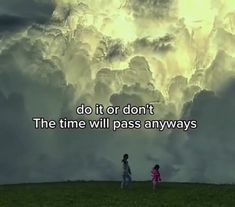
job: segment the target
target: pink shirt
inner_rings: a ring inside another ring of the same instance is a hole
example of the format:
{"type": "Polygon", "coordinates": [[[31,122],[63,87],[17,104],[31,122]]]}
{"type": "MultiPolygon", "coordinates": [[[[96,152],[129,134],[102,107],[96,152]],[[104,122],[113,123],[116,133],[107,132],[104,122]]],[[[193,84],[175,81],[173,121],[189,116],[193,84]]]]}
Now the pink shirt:
{"type": "Polygon", "coordinates": [[[158,170],[154,169],[151,171],[152,179],[152,181],[158,182],[161,181],[160,172],[158,170]]]}

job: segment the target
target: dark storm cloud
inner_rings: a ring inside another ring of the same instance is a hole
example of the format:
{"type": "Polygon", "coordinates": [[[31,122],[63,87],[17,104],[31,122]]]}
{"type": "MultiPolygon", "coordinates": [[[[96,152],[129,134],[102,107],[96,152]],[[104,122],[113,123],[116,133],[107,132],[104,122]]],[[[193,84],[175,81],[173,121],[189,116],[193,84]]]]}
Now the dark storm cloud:
{"type": "MultiPolygon", "coordinates": [[[[177,39],[170,35],[166,35],[161,38],[155,39],[142,38],[137,40],[132,44],[126,44],[120,40],[107,37],[93,27],[79,26],[71,30],[66,19],[76,20],[78,8],[74,5],[74,13],[65,9],[59,4],[54,16],[56,24],[52,20],[48,26],[35,24],[26,30],[23,36],[19,34],[1,39],[0,52],[0,183],[34,182],[72,180],[82,179],[89,180],[115,180],[120,178],[121,172],[121,160],[122,154],[128,152],[130,156],[130,163],[134,173],[134,179],[141,180],[150,178],[150,170],[156,162],[160,164],[164,181],[178,181],[235,182],[233,163],[234,151],[233,146],[234,122],[235,112],[234,85],[233,81],[221,90],[216,92],[208,91],[200,91],[203,84],[213,90],[217,85],[220,89],[225,76],[230,78],[234,65],[234,58],[225,53],[220,51],[208,69],[195,70],[193,77],[176,76],[167,71],[178,65],[171,61],[171,55],[175,52],[165,54],[173,49],[177,49],[177,39]],[[75,107],[82,103],[90,105],[97,103],[120,105],[131,103],[135,105],[141,105],[151,102],[156,108],[156,115],[147,118],[166,119],[179,119],[178,112],[182,114],[181,119],[196,119],[199,125],[198,129],[187,133],[180,131],[165,131],[159,134],[157,130],[144,131],[125,130],[115,133],[111,131],[97,130],[35,130],[32,121],[32,116],[43,116],[55,119],[62,117],[81,119],[75,112],[75,107]],[[162,73],[169,87],[158,90],[152,72],[157,68],[156,76],[162,73]],[[154,52],[161,53],[162,62],[154,66],[148,56],[154,52]],[[170,55],[169,61],[173,63],[165,66],[164,55],[170,55]],[[125,61],[125,68],[115,68],[120,61],[125,61]],[[185,104],[182,112],[177,103],[182,104],[186,101],[191,101],[185,104]]],[[[1,31],[14,31],[30,24],[44,22],[50,19],[52,6],[49,1],[32,1],[26,0],[5,2],[0,0],[1,6],[1,31]]],[[[129,0],[136,18],[147,18],[155,20],[172,18],[174,14],[175,1],[161,0],[129,0]]],[[[77,26],[76,22],[70,25],[77,26]]]]}
{"type": "MultiPolygon", "coordinates": [[[[19,40],[13,40],[11,44],[0,53],[0,114],[1,114],[0,121],[0,183],[36,182],[82,179],[114,179],[118,177],[118,170],[111,159],[101,153],[97,155],[98,151],[102,152],[108,145],[108,139],[110,134],[101,133],[96,131],[92,132],[85,130],[81,132],[73,131],[64,133],[59,130],[50,130],[40,131],[34,129],[32,117],[38,116],[56,120],[60,117],[66,117],[77,118],[74,111],[73,101],[75,98],[75,91],[72,85],[66,83],[64,72],[60,70],[60,60],[56,65],[53,61],[43,58],[42,48],[42,44],[32,41],[28,38],[22,38],[19,40]]],[[[87,79],[89,76],[85,58],[84,69],[80,66],[80,79],[84,73],[87,79]]],[[[70,57],[70,63],[75,58],[73,54],[70,57]]],[[[83,57],[78,51],[76,58],[83,57]]],[[[83,58],[79,58],[79,63],[82,63],[83,58]]],[[[41,30],[36,33],[40,34],[41,30]]]]}
{"type": "Polygon", "coordinates": [[[28,135],[27,130],[27,122],[28,124],[27,115],[25,112],[25,108],[24,101],[22,95],[15,93],[9,94],[9,96],[5,96],[1,91],[0,94],[0,115],[1,113],[0,120],[0,166],[1,170],[0,177],[0,182],[5,181],[5,182],[9,181],[14,182],[20,177],[25,178],[26,176],[23,169],[27,166],[26,160],[24,156],[27,152],[27,148],[30,141],[25,138],[28,135]],[[14,161],[14,165],[10,164],[14,161]],[[15,174],[16,170],[18,172],[15,174]]]}
{"type": "Polygon", "coordinates": [[[107,37],[105,37],[100,41],[95,53],[93,61],[98,62],[102,61],[106,61],[111,62],[117,60],[123,60],[127,58],[128,56],[129,51],[128,50],[122,42],[122,41],[118,39],[114,39],[107,37]]]}
{"type": "Polygon", "coordinates": [[[171,162],[178,167],[179,170],[175,177],[182,178],[186,175],[188,176],[188,181],[193,182],[199,181],[202,182],[234,182],[235,179],[231,172],[235,170],[233,158],[235,154],[233,147],[235,143],[234,137],[235,131],[234,127],[235,123],[235,108],[234,110],[235,102],[234,94],[235,86],[235,81],[233,78],[220,93],[216,94],[211,91],[202,91],[197,94],[192,102],[185,105],[183,112],[182,119],[197,120],[198,122],[198,128],[185,134],[181,132],[173,132],[169,138],[168,150],[172,156],[173,160],[171,162]]]}
{"type": "Polygon", "coordinates": [[[9,31],[15,31],[20,29],[26,26],[30,23],[28,19],[17,16],[1,15],[0,18],[0,32],[9,31]]]}
{"type": "Polygon", "coordinates": [[[173,51],[174,49],[173,42],[174,44],[174,36],[169,34],[157,39],[154,39],[152,40],[146,37],[139,39],[138,39],[133,42],[133,46],[136,52],[139,52],[144,50],[148,51],[152,51],[157,53],[164,54],[170,51],[173,51]]]}
{"type": "Polygon", "coordinates": [[[158,19],[173,18],[175,15],[175,7],[176,1],[174,0],[130,0],[130,5],[133,11],[134,15],[135,16],[139,18],[153,18],[158,19]]]}
{"type": "Polygon", "coordinates": [[[24,0],[20,1],[14,0],[9,1],[1,0],[0,1],[1,8],[0,13],[0,32],[7,31],[14,31],[33,23],[44,23],[48,21],[53,11],[53,6],[51,2],[52,1],[46,1],[24,0]]]}
{"type": "Polygon", "coordinates": [[[111,96],[110,101],[113,104],[111,105],[118,106],[123,106],[129,104],[143,105],[143,100],[140,99],[142,98],[136,95],[120,94],[115,94],[111,96]]]}
{"type": "Polygon", "coordinates": [[[49,152],[51,153],[50,144],[54,144],[53,136],[50,135],[52,141],[48,141],[49,132],[35,132],[32,121],[32,117],[37,116],[51,116],[51,118],[55,118],[63,111],[67,104],[66,99],[71,101],[69,87],[65,83],[63,74],[52,64],[42,59],[41,53],[37,51],[34,45],[26,39],[21,39],[21,41],[17,42],[7,49],[2,52],[0,56],[0,115],[0,166],[1,170],[0,175],[0,183],[6,183],[27,182],[33,181],[36,177],[40,180],[44,179],[44,181],[48,179],[53,180],[58,179],[57,173],[53,179],[50,172],[49,163],[51,164],[54,159],[49,152]],[[32,74],[24,73],[25,68],[29,69],[31,62],[39,61],[37,65],[33,68],[31,66],[32,74]],[[39,162],[43,164],[43,168],[37,165],[39,162]],[[21,65],[17,60],[22,60],[21,65]],[[47,176],[44,172],[48,172],[47,176]]]}

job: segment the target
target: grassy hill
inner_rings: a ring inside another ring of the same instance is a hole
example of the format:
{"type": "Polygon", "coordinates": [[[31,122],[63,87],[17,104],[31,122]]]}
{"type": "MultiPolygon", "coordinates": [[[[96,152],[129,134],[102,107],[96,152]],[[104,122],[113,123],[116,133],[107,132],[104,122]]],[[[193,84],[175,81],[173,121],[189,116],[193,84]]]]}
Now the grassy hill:
{"type": "Polygon", "coordinates": [[[114,182],[67,182],[65,183],[26,184],[20,185],[10,185],[0,186],[0,207],[159,207],[231,207],[235,206],[235,185],[218,185],[196,184],[170,183],[162,183],[156,193],[152,191],[150,182],[135,182],[129,189],[121,190],[120,187],[120,183],[114,182]]]}

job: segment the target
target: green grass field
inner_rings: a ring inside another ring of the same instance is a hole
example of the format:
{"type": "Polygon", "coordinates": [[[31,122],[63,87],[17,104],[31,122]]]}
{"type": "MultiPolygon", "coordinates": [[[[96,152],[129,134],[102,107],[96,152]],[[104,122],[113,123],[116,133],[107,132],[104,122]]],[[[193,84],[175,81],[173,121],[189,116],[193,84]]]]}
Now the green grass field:
{"type": "Polygon", "coordinates": [[[120,189],[120,184],[117,182],[68,182],[64,183],[29,184],[19,185],[0,186],[0,207],[154,207],[205,207],[231,207],[235,206],[235,185],[218,185],[196,184],[161,183],[156,193],[152,192],[151,183],[147,182],[136,182],[132,184],[131,188],[123,190],[120,189]]]}

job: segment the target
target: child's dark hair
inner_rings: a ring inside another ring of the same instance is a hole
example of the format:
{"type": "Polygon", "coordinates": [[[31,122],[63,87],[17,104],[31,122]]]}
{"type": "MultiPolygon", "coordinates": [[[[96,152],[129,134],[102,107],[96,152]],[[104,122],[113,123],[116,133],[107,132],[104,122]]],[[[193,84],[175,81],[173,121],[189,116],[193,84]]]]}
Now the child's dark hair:
{"type": "Polygon", "coordinates": [[[124,162],[128,159],[129,155],[128,154],[124,154],[123,157],[122,162],[124,162]]]}
{"type": "Polygon", "coordinates": [[[158,170],[160,167],[157,163],[154,167],[154,169],[158,170]]]}

